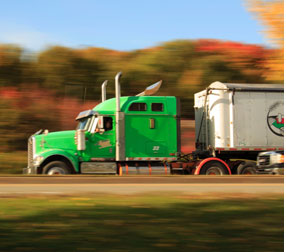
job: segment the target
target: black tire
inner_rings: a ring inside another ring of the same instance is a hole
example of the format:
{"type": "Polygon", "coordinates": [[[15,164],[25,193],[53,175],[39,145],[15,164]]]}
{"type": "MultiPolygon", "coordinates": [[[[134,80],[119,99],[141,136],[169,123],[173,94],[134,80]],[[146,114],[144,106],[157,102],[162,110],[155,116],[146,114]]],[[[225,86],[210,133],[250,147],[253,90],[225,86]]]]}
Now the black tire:
{"type": "Polygon", "coordinates": [[[247,161],[246,162],[242,162],[238,167],[237,170],[237,174],[240,175],[252,175],[257,174],[256,166],[255,162],[247,161]]]}
{"type": "Polygon", "coordinates": [[[53,161],[47,164],[43,167],[43,174],[54,175],[62,175],[69,174],[71,173],[69,168],[66,163],[65,163],[61,161],[53,161]]]}
{"type": "Polygon", "coordinates": [[[200,171],[200,174],[203,175],[223,175],[227,174],[226,167],[221,163],[217,161],[210,161],[203,165],[203,166],[200,171]]]}
{"type": "Polygon", "coordinates": [[[238,174],[238,169],[239,165],[240,165],[245,161],[238,161],[240,162],[235,162],[231,169],[232,170],[232,174],[238,174]]]}

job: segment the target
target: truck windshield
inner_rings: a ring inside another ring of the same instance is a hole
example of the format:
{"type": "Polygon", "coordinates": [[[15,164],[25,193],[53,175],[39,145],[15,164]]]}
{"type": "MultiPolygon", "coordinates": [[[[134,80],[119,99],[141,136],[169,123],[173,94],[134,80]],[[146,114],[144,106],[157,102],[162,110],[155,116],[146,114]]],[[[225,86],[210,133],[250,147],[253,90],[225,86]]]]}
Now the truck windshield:
{"type": "Polygon", "coordinates": [[[89,126],[91,121],[91,117],[86,117],[81,119],[80,119],[78,124],[76,128],[78,131],[78,129],[82,129],[87,130],[89,126]]]}

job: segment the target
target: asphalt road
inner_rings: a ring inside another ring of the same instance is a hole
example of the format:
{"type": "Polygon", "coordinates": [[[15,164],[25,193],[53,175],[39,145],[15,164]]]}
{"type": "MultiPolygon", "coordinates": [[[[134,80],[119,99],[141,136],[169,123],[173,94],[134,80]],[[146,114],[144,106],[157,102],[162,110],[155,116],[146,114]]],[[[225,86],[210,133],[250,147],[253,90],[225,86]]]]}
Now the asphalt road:
{"type": "Polygon", "coordinates": [[[80,193],[102,193],[125,194],[171,192],[178,192],[187,194],[208,193],[239,193],[262,194],[284,194],[284,176],[194,176],[130,176],[126,177],[112,176],[99,176],[76,175],[72,176],[0,176],[0,196],[14,194],[60,194],[60,195],[80,193]]]}

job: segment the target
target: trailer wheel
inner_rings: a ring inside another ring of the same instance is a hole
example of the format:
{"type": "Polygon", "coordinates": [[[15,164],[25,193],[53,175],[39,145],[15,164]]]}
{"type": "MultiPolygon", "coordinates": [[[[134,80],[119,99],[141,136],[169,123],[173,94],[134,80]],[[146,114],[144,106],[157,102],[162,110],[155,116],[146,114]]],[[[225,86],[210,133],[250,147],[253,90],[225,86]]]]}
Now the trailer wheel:
{"type": "Polygon", "coordinates": [[[43,167],[43,174],[54,175],[60,175],[69,174],[71,173],[69,168],[68,168],[67,164],[61,161],[54,161],[49,163],[43,167]]]}
{"type": "Polygon", "coordinates": [[[258,174],[257,173],[256,166],[257,165],[253,162],[246,161],[248,162],[243,162],[238,166],[237,170],[237,174],[248,175],[258,174]]]}
{"type": "Polygon", "coordinates": [[[210,161],[203,165],[203,166],[200,172],[200,174],[209,175],[222,175],[226,174],[226,171],[224,165],[219,162],[215,161],[210,161]]]}
{"type": "Polygon", "coordinates": [[[239,165],[240,165],[245,161],[238,160],[240,161],[237,161],[231,162],[232,166],[231,171],[232,169],[232,174],[238,174],[238,169],[239,165]]]}

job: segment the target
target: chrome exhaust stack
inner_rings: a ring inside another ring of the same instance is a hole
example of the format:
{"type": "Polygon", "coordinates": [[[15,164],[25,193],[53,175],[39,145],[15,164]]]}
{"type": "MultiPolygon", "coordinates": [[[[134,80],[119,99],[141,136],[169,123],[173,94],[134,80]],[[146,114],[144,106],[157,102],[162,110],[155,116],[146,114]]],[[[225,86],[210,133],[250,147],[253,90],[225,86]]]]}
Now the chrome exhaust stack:
{"type": "Polygon", "coordinates": [[[115,77],[115,89],[116,105],[116,112],[120,112],[120,99],[121,93],[120,82],[119,82],[122,75],[122,72],[118,72],[116,76],[115,77]]]}
{"type": "Polygon", "coordinates": [[[105,80],[102,85],[102,101],[103,103],[106,99],[106,88],[108,81],[109,80],[105,80]]]}
{"type": "Polygon", "coordinates": [[[120,78],[123,72],[118,72],[116,76],[115,77],[115,88],[116,108],[116,161],[124,161],[125,159],[125,121],[124,112],[120,112],[120,95],[121,97],[120,78]]]}

